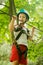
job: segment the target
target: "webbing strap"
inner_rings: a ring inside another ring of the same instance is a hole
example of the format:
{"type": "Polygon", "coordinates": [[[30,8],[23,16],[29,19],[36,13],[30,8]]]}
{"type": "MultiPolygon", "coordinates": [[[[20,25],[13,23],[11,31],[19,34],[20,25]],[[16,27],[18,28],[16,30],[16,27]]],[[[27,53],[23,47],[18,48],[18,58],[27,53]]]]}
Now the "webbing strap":
{"type": "Polygon", "coordinates": [[[18,40],[23,32],[22,33],[22,29],[17,36],[16,39],[17,40],[18,40]]]}
{"type": "Polygon", "coordinates": [[[28,35],[25,30],[21,29],[21,30],[18,35],[17,34],[16,40],[18,40],[22,34],[23,33],[27,35],[27,37],[29,37],[29,33],[28,35]]]}
{"type": "MultiPolygon", "coordinates": [[[[23,52],[21,52],[21,51],[18,44],[16,43],[14,43],[16,46],[18,50],[20,57],[21,57],[23,53],[25,58],[26,58],[27,54],[27,49],[23,52]]],[[[16,39],[17,41],[19,39],[22,33],[26,34],[26,35],[28,34],[24,31],[26,30],[21,29],[21,30],[17,36],[16,39]]]]}
{"type": "Polygon", "coordinates": [[[18,52],[21,57],[22,53],[18,44],[16,43],[18,42],[14,43],[13,42],[13,46],[15,43],[17,50],[18,48],[18,52]]]}

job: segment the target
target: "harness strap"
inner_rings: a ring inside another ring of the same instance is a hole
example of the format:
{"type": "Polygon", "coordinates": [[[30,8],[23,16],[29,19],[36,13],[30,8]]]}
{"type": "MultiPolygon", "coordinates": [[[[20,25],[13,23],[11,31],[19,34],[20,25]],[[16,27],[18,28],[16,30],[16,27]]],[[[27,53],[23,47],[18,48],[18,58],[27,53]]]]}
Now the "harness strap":
{"type": "MultiPolygon", "coordinates": [[[[28,38],[30,36],[24,31],[26,30],[21,29],[21,30],[18,35],[17,34],[16,40],[18,40],[22,34],[23,33],[27,35],[28,38]]],[[[27,31],[28,33],[28,30],[27,31]]]]}
{"type": "Polygon", "coordinates": [[[13,42],[13,46],[15,43],[17,50],[18,48],[18,52],[21,58],[22,53],[18,44],[16,43],[18,42],[14,43],[13,42]]]}
{"type": "Polygon", "coordinates": [[[16,39],[17,41],[19,39],[22,33],[22,29],[17,36],[16,39]]]}
{"type": "Polygon", "coordinates": [[[26,59],[28,48],[26,46],[26,50],[23,52],[21,53],[24,54],[24,58],[26,59]]]}
{"type": "MultiPolygon", "coordinates": [[[[25,48],[27,49],[23,52],[21,51],[19,45],[16,43],[18,42],[12,44],[15,44],[18,50],[18,52],[21,58],[22,54],[24,54],[25,59],[27,55],[27,50],[29,49],[25,48]]],[[[28,34],[24,31],[26,30],[21,29],[18,35],[17,34],[16,40],[18,40],[23,32],[25,34],[27,35],[28,34]]]]}
{"type": "Polygon", "coordinates": [[[20,57],[20,59],[23,54],[24,54],[24,58],[26,58],[28,49],[26,46],[26,50],[22,52],[20,49],[19,45],[16,43],[18,42],[12,44],[15,44],[17,49],[18,49],[18,52],[20,57]]]}

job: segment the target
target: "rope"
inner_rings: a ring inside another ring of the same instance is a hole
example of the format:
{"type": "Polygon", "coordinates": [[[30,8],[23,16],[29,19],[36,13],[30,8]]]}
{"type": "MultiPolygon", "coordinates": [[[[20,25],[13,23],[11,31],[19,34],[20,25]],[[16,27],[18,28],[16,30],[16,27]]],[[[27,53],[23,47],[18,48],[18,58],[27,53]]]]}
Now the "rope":
{"type": "MultiPolygon", "coordinates": [[[[36,29],[40,31],[41,32],[43,32],[43,30],[37,29],[39,28],[34,27],[36,29]]],[[[33,25],[26,23],[28,25],[32,27],[34,26],[33,25]]]]}

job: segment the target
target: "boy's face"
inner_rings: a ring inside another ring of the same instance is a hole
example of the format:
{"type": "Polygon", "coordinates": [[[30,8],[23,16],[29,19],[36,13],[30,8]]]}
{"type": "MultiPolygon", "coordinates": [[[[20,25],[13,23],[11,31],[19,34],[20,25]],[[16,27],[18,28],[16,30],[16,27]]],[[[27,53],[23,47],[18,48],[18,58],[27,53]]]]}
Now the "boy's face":
{"type": "Polygon", "coordinates": [[[19,14],[19,19],[20,23],[24,23],[26,20],[26,15],[24,13],[20,13],[22,14],[19,14]]]}

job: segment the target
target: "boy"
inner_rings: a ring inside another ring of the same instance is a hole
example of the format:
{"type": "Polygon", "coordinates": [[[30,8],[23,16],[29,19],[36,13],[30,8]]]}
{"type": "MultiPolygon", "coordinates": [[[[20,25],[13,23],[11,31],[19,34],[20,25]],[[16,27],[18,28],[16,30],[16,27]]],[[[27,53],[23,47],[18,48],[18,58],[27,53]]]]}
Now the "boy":
{"type": "Polygon", "coordinates": [[[13,43],[11,54],[10,61],[14,63],[14,65],[27,65],[27,41],[28,37],[31,41],[32,38],[34,29],[32,31],[32,36],[29,35],[29,32],[27,28],[26,29],[24,25],[26,21],[27,22],[29,20],[29,16],[26,10],[22,9],[18,12],[17,17],[15,16],[13,16],[11,21],[9,25],[9,28],[10,32],[14,31],[14,35],[18,46],[17,46],[14,44],[13,43]],[[18,24],[14,25],[15,24],[15,20],[18,20],[19,21],[18,24]],[[18,47],[20,48],[17,48],[18,47]]]}

